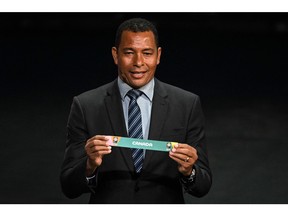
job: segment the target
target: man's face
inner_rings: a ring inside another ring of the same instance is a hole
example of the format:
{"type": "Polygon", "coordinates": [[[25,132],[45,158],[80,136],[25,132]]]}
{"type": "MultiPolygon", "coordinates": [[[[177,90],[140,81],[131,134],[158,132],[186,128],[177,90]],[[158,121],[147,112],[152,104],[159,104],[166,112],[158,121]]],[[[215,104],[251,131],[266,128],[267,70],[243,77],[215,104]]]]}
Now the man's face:
{"type": "Polygon", "coordinates": [[[157,48],[155,41],[154,35],[152,31],[140,32],[123,31],[120,43],[118,49],[115,47],[112,48],[112,53],[114,62],[118,67],[118,73],[120,77],[123,81],[129,85],[134,88],[139,88],[147,84],[154,76],[157,66],[160,62],[161,48],[157,48]]]}

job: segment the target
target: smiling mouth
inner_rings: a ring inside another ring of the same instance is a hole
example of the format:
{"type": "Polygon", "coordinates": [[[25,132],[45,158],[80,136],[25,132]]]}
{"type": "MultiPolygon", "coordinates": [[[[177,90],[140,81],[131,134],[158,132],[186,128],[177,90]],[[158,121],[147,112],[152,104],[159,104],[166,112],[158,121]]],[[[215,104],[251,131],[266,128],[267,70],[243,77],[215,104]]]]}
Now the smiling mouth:
{"type": "Polygon", "coordinates": [[[130,71],[130,73],[135,74],[144,74],[146,72],[136,72],[130,71]]]}
{"type": "Polygon", "coordinates": [[[144,77],[146,73],[146,71],[142,72],[144,71],[140,72],[130,71],[131,77],[135,79],[140,79],[144,77]]]}

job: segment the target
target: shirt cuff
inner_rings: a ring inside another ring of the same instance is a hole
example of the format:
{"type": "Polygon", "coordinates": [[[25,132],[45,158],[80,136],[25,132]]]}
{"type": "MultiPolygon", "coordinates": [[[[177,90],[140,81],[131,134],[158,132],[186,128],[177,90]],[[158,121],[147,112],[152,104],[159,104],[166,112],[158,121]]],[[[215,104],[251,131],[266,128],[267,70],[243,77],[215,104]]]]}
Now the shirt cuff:
{"type": "Polygon", "coordinates": [[[96,175],[92,175],[94,176],[86,177],[86,179],[88,186],[93,186],[96,182],[96,175]]]}
{"type": "Polygon", "coordinates": [[[185,176],[181,175],[180,180],[180,181],[184,187],[185,191],[189,191],[192,186],[194,185],[196,176],[196,171],[195,167],[193,167],[192,172],[190,176],[185,176]]]}

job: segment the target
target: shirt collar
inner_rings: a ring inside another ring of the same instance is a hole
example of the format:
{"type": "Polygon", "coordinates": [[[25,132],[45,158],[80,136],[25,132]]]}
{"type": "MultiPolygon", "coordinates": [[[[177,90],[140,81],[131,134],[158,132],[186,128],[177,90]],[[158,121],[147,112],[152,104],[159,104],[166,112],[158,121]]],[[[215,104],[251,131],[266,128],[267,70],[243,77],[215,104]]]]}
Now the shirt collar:
{"type": "MultiPolygon", "coordinates": [[[[138,89],[141,90],[148,99],[152,102],[154,91],[154,87],[155,83],[154,82],[154,77],[150,82],[138,89]]],[[[121,97],[121,98],[124,102],[124,99],[128,91],[132,89],[132,87],[127,84],[123,81],[122,81],[120,77],[118,75],[118,85],[121,97]]]]}

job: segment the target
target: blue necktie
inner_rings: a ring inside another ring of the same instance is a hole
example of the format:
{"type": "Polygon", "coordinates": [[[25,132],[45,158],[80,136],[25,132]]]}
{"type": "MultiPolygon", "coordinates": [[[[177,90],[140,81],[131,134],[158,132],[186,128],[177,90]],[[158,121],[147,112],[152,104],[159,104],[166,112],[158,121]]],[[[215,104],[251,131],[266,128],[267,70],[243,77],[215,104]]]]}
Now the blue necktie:
{"type": "MultiPolygon", "coordinates": [[[[128,133],[131,138],[143,139],[142,124],[141,116],[141,112],[140,108],[137,103],[137,98],[144,92],[138,91],[140,90],[131,89],[127,94],[127,95],[130,99],[130,101],[128,109],[128,133]]],[[[143,149],[132,149],[132,156],[134,163],[136,173],[140,173],[141,169],[142,169],[143,163],[144,158],[143,149]]]]}

